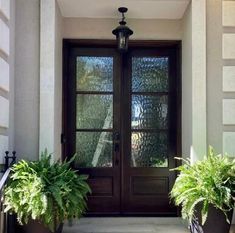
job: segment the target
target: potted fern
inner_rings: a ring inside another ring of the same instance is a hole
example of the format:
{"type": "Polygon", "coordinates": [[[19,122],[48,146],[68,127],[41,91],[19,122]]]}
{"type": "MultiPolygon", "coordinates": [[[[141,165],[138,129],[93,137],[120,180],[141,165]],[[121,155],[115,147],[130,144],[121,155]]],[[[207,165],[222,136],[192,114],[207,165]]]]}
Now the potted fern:
{"type": "Polygon", "coordinates": [[[51,155],[46,151],[42,153],[39,161],[30,162],[23,160],[20,161],[12,167],[12,171],[9,182],[5,190],[5,199],[4,203],[5,207],[5,211],[16,213],[18,221],[21,225],[24,225],[25,232],[44,233],[49,233],[54,232],[58,233],[62,232],[62,225],[65,219],[71,219],[75,217],[80,218],[86,209],[86,196],[91,191],[86,181],[87,177],[79,174],[70,168],[71,159],[69,162],[51,162],[51,155]]]}
{"type": "Polygon", "coordinates": [[[176,205],[182,207],[181,211],[183,219],[188,219],[191,226],[198,220],[199,225],[198,228],[198,232],[211,233],[228,233],[229,231],[234,207],[235,187],[235,160],[231,160],[227,155],[216,155],[212,147],[210,147],[207,155],[204,159],[193,164],[190,164],[190,160],[182,159],[184,164],[173,170],[180,172],[170,194],[176,205]]]}

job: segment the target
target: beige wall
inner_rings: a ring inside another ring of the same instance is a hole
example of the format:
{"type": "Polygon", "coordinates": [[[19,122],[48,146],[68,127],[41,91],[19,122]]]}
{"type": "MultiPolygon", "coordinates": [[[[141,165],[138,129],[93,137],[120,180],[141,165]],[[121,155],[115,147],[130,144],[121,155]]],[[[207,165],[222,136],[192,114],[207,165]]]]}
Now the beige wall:
{"type": "Polygon", "coordinates": [[[183,28],[182,45],[182,153],[184,157],[188,157],[190,154],[190,148],[192,144],[192,8],[191,4],[190,4],[187,9],[183,18],[182,24],[183,28]]]}
{"type": "Polygon", "coordinates": [[[0,164],[4,162],[4,155],[6,150],[13,151],[14,149],[14,65],[15,59],[14,55],[15,51],[15,44],[14,40],[15,32],[15,0],[7,0],[1,1],[0,8],[0,164]]]}
{"type": "Polygon", "coordinates": [[[15,0],[11,0],[11,4],[10,13],[11,17],[10,26],[10,55],[11,53],[10,62],[10,70],[9,74],[10,76],[10,80],[9,84],[11,89],[9,95],[9,102],[10,100],[9,111],[10,114],[9,119],[9,151],[11,151],[15,150],[14,135],[15,137],[14,122],[15,119],[14,119],[15,91],[14,85],[15,83],[15,0]]]}
{"type": "Polygon", "coordinates": [[[40,20],[41,24],[40,33],[40,111],[39,144],[39,150],[43,152],[46,148],[51,153],[53,153],[53,158],[57,159],[61,158],[61,147],[60,140],[62,120],[62,17],[56,1],[54,0],[41,0],[41,9],[40,20]]]}
{"type": "MultiPolygon", "coordinates": [[[[118,20],[114,19],[99,19],[77,18],[64,18],[64,28],[63,37],[66,38],[92,39],[115,39],[112,34],[112,30],[118,25],[118,20]]],[[[128,19],[127,21],[129,26],[133,29],[134,33],[131,39],[168,40],[177,40],[182,38],[182,27],[181,20],[155,20],[145,19],[147,20],[141,19],[128,19]]]]}
{"type": "Polygon", "coordinates": [[[55,123],[54,132],[55,137],[54,142],[54,150],[55,158],[57,159],[61,158],[61,136],[60,138],[62,131],[62,41],[63,19],[57,3],[56,5],[56,14],[55,19],[56,17],[55,24],[55,98],[54,96],[55,102],[55,112],[54,119],[55,123]]]}
{"type": "Polygon", "coordinates": [[[222,124],[222,0],[207,0],[207,134],[208,144],[213,146],[218,152],[222,152],[222,131],[223,133],[222,124]]]}
{"type": "Polygon", "coordinates": [[[197,0],[190,3],[186,11],[182,22],[183,26],[182,49],[182,151],[184,157],[191,155],[193,162],[199,159],[202,159],[206,153],[207,143],[207,137],[206,133],[207,129],[206,120],[206,11],[205,0],[197,0]]]}
{"type": "Polygon", "coordinates": [[[19,156],[31,159],[38,159],[39,137],[39,65],[39,45],[40,41],[39,26],[39,14],[40,10],[39,5],[39,0],[17,0],[16,5],[15,48],[15,121],[15,148],[19,156]]]}

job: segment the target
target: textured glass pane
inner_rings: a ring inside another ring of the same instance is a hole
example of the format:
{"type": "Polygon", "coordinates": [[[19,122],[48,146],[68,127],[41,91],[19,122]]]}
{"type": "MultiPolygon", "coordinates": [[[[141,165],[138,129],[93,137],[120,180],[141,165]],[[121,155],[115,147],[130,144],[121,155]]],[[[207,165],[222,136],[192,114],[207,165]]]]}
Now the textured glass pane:
{"type": "Polygon", "coordinates": [[[168,134],[164,132],[162,133],[155,133],[137,132],[133,132],[131,138],[132,143],[131,162],[131,166],[134,167],[168,167],[168,134]]]}
{"type": "Polygon", "coordinates": [[[78,95],[77,96],[77,113],[76,115],[77,129],[85,128],[86,129],[93,129],[91,128],[100,129],[105,129],[112,128],[113,120],[113,102],[112,95],[94,95],[84,94],[80,94],[78,95]]]}
{"type": "Polygon", "coordinates": [[[168,58],[164,57],[159,58],[155,57],[133,57],[132,60],[132,91],[136,91],[141,92],[141,91],[148,92],[159,92],[168,91],[168,58]]]}
{"type": "Polygon", "coordinates": [[[162,129],[167,129],[168,125],[168,96],[151,96],[137,95],[133,95],[132,98],[132,128],[137,129],[155,128],[162,129]]]}
{"type": "Polygon", "coordinates": [[[90,57],[80,56],[82,57],[77,57],[77,90],[80,91],[112,91],[113,89],[113,58],[111,57],[90,57]]]}
{"type": "Polygon", "coordinates": [[[77,132],[76,137],[76,145],[77,159],[75,162],[77,167],[112,167],[112,150],[113,146],[112,137],[112,133],[108,132],[77,132]]]}

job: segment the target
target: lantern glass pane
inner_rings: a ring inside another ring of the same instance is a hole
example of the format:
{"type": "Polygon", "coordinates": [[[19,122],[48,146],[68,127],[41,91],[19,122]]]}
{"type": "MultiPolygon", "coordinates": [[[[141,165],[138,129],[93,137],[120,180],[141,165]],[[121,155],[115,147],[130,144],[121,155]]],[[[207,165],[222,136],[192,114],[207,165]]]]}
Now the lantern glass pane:
{"type": "Polygon", "coordinates": [[[128,37],[125,37],[125,34],[123,32],[119,32],[118,39],[118,49],[121,50],[126,51],[128,47],[128,42],[127,44],[128,40],[128,37]]]}

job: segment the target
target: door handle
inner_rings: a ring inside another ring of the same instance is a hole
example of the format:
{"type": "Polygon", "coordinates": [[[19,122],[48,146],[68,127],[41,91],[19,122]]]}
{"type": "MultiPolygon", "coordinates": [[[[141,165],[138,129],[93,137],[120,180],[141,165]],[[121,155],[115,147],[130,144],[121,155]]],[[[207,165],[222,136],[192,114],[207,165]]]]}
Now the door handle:
{"type": "Polygon", "coordinates": [[[115,132],[114,135],[114,141],[120,141],[120,133],[119,132],[115,132]]]}
{"type": "Polygon", "coordinates": [[[115,152],[119,152],[119,147],[120,149],[119,144],[119,142],[115,142],[114,145],[114,150],[115,152]]]}
{"type": "Polygon", "coordinates": [[[114,145],[114,152],[119,152],[120,146],[120,133],[119,132],[115,132],[113,137],[114,145]]]}
{"type": "Polygon", "coordinates": [[[119,156],[118,154],[120,150],[120,134],[119,132],[115,132],[113,136],[114,146],[114,150],[115,156],[114,154],[115,158],[115,166],[118,166],[119,164],[119,160],[118,156],[119,156]]]}

